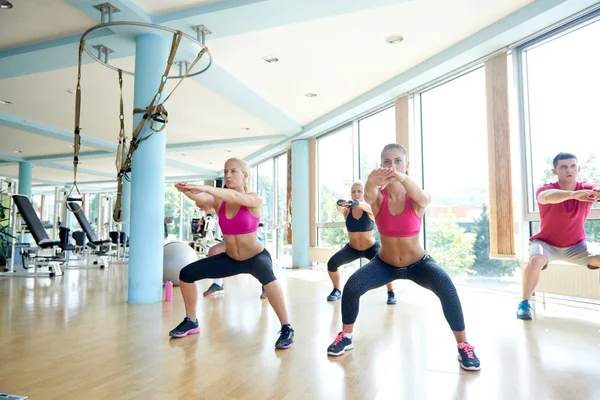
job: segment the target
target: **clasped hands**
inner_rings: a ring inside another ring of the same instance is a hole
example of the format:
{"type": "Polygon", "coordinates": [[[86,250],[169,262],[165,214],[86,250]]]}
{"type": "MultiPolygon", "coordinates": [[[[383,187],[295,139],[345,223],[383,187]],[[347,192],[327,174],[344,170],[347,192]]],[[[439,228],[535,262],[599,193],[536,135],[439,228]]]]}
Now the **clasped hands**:
{"type": "Polygon", "coordinates": [[[368,176],[368,182],[374,185],[378,186],[382,186],[386,185],[395,181],[402,183],[407,179],[407,175],[399,172],[392,168],[379,168],[372,171],[368,176]]]}
{"type": "Polygon", "coordinates": [[[596,189],[588,190],[579,190],[574,192],[573,199],[574,199],[585,202],[593,202],[600,201],[600,188],[594,188],[596,189]]]}

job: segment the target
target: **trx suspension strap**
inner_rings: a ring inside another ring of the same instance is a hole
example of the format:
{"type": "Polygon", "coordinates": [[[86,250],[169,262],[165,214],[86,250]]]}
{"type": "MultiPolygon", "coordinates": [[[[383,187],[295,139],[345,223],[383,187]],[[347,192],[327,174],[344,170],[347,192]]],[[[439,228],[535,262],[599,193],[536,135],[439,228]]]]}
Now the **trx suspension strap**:
{"type": "Polygon", "coordinates": [[[74,157],[73,161],[74,171],[74,178],[73,185],[67,196],[66,207],[72,211],[69,206],[69,202],[81,202],[80,209],[83,209],[83,199],[77,185],[77,168],[79,161],[79,155],[81,139],[80,132],[81,131],[80,124],[81,100],[81,79],[82,57],[85,45],[85,41],[82,39],[80,43],[78,59],[78,74],[76,90],[76,98],[74,140],[74,157]],[[72,194],[75,189],[77,195],[72,194]]]}
{"type": "MultiPolygon", "coordinates": [[[[144,114],[133,132],[128,151],[125,157],[124,133],[119,136],[120,140],[116,163],[118,173],[117,178],[118,187],[117,192],[117,197],[113,214],[114,221],[119,222],[122,220],[122,180],[124,176],[127,179],[126,173],[131,172],[131,161],[133,153],[143,141],[151,137],[153,133],[162,131],[165,127],[168,120],[168,114],[164,104],[195,65],[206,52],[206,47],[201,50],[186,72],[168,96],[159,104],[157,104],[161,97],[165,85],[179,45],[183,35],[181,31],[177,31],[173,37],[171,49],[166,68],[164,73],[158,90],[150,104],[145,110],[137,108],[133,110],[134,114],[144,114]],[[138,137],[148,122],[152,131],[147,135],[143,137],[138,137]]],[[[121,102],[121,131],[124,132],[123,121],[123,108],[121,102]]],[[[121,92],[122,90],[122,78],[120,72],[119,77],[121,92]]]]}

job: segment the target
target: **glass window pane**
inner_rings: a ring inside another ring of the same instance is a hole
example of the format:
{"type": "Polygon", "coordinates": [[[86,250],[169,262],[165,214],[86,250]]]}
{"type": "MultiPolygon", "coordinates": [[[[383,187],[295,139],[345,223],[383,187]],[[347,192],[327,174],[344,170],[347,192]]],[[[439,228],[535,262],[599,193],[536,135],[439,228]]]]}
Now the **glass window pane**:
{"type": "Polygon", "coordinates": [[[285,264],[287,263],[291,263],[292,259],[292,245],[288,244],[287,237],[287,228],[278,228],[277,231],[277,255],[276,257],[278,261],[285,264]]]}
{"type": "Polygon", "coordinates": [[[345,227],[334,227],[330,228],[318,228],[318,247],[331,247],[340,248],[348,243],[348,235],[345,227]]]}
{"type": "Polygon", "coordinates": [[[165,183],[165,210],[164,215],[165,219],[164,223],[165,233],[165,237],[170,235],[172,240],[179,240],[179,232],[181,209],[180,211],[181,203],[181,199],[180,192],[175,188],[173,183],[165,183]]]}
{"type": "Polygon", "coordinates": [[[432,202],[426,211],[425,226],[426,247],[440,265],[456,278],[460,278],[469,283],[481,286],[491,286],[505,285],[505,281],[511,282],[511,290],[518,286],[513,283],[520,278],[517,269],[520,264],[516,261],[489,260],[489,194],[487,144],[485,76],[484,69],[480,68],[422,94],[422,122],[424,175],[425,189],[432,195],[432,202]],[[468,143],[468,147],[461,144],[468,143]]]}
{"type": "Polygon", "coordinates": [[[317,140],[318,185],[319,186],[318,211],[319,214],[318,221],[322,222],[343,221],[343,218],[336,208],[336,203],[338,199],[346,199],[350,198],[350,189],[353,179],[353,149],[352,126],[317,140]]]}
{"type": "Polygon", "coordinates": [[[273,247],[274,242],[272,237],[274,225],[274,192],[273,187],[274,179],[274,164],[273,159],[270,159],[258,165],[257,169],[258,185],[258,189],[257,193],[262,197],[261,221],[264,226],[260,229],[259,227],[259,232],[266,242],[266,248],[271,254],[275,254],[273,247]]]}
{"type": "Polygon", "coordinates": [[[367,178],[369,173],[373,170],[380,167],[380,154],[383,147],[387,144],[396,142],[395,117],[395,108],[391,107],[358,122],[359,136],[359,163],[360,179],[364,182],[367,178]]]}
{"type": "Polygon", "coordinates": [[[277,225],[285,225],[287,220],[286,221],[287,211],[287,192],[288,188],[287,173],[288,175],[287,166],[288,161],[287,157],[287,153],[280,156],[276,158],[277,168],[277,195],[278,199],[277,210],[277,225]]]}
{"type": "MultiPolygon", "coordinates": [[[[552,159],[560,152],[571,152],[577,156],[581,169],[578,179],[600,182],[600,137],[598,130],[600,119],[598,94],[600,90],[600,48],[597,41],[600,36],[600,22],[597,22],[525,51],[527,77],[526,75],[528,101],[531,148],[532,183],[529,194],[533,200],[536,189],[543,184],[557,181],[552,173],[552,159]]],[[[537,211],[537,202],[532,201],[533,207],[537,211]]],[[[595,203],[594,208],[600,208],[600,203],[595,203]]]]}

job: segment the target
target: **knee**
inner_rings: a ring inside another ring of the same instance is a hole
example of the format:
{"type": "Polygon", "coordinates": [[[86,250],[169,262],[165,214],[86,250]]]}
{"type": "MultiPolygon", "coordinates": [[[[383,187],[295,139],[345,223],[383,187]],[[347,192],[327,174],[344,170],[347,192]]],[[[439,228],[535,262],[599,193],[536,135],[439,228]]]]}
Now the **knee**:
{"type": "Polygon", "coordinates": [[[209,257],[214,256],[218,254],[219,254],[218,248],[217,250],[215,245],[209,249],[208,254],[209,257]]]}
{"type": "Polygon", "coordinates": [[[273,270],[272,264],[266,264],[266,263],[255,267],[254,275],[259,281],[263,286],[265,286],[277,280],[273,270]]]}
{"type": "Polygon", "coordinates": [[[337,272],[339,267],[338,263],[333,260],[333,258],[332,258],[328,261],[327,266],[327,268],[329,272],[337,272]]]}
{"type": "Polygon", "coordinates": [[[538,270],[540,271],[546,267],[548,263],[548,258],[544,256],[540,255],[536,255],[532,257],[531,257],[526,268],[526,270],[538,270]]]}
{"type": "Polygon", "coordinates": [[[192,283],[196,281],[196,280],[193,273],[191,265],[188,265],[180,270],[179,277],[180,282],[188,283],[192,283]]]}
{"type": "Polygon", "coordinates": [[[351,276],[344,287],[342,296],[343,300],[347,300],[356,299],[360,298],[365,291],[362,290],[361,286],[357,280],[353,280],[351,276]]]}
{"type": "Polygon", "coordinates": [[[596,270],[600,268],[600,256],[597,256],[590,260],[587,267],[592,270],[596,270]]]}

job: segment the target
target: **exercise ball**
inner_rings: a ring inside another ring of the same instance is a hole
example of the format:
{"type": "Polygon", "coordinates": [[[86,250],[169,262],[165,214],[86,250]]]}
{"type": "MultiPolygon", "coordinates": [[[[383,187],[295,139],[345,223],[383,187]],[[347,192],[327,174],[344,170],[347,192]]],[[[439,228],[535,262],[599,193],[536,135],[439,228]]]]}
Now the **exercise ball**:
{"type": "Polygon", "coordinates": [[[196,251],[186,243],[182,242],[170,242],[164,245],[163,260],[163,281],[167,282],[168,280],[172,281],[174,286],[179,286],[179,274],[181,269],[187,265],[198,260],[198,257],[196,251]]]}

